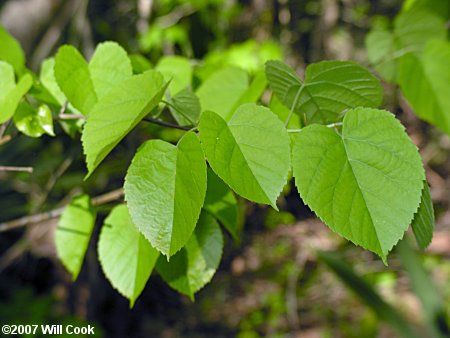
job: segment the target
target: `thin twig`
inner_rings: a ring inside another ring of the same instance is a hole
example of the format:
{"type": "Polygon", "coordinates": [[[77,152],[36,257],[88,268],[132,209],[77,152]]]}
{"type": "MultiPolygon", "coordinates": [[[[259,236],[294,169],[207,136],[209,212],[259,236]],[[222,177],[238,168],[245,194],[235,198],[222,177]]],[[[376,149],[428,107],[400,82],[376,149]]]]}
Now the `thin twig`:
{"type": "MultiPolygon", "coordinates": [[[[59,217],[63,212],[66,206],[64,206],[49,211],[33,215],[26,216],[13,220],[1,223],[0,224],[0,232],[3,232],[22,227],[31,224],[39,223],[53,218],[59,217]]],[[[92,203],[94,206],[101,205],[120,199],[124,193],[122,188],[118,189],[93,198],[92,199],[92,203]]]]}
{"type": "Polygon", "coordinates": [[[33,172],[33,168],[32,167],[28,167],[10,166],[0,166],[0,173],[1,171],[16,172],[26,172],[31,173],[33,172]]]}
{"type": "Polygon", "coordinates": [[[58,120],[77,120],[84,119],[87,118],[83,115],[79,114],[59,114],[57,117],[58,120]]]}
{"type": "Polygon", "coordinates": [[[192,129],[193,128],[189,127],[181,126],[166,122],[160,120],[154,119],[150,117],[147,117],[142,120],[144,121],[158,125],[170,128],[178,129],[188,131],[192,129]]]}

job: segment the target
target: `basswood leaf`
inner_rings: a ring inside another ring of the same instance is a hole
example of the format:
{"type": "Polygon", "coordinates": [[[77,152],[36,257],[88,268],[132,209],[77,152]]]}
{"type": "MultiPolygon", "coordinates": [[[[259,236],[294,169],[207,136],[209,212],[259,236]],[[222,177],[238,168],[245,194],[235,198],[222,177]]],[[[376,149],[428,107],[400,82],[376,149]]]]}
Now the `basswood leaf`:
{"type": "Polygon", "coordinates": [[[399,58],[409,52],[416,54],[420,54],[427,42],[433,39],[440,39],[445,40],[447,35],[447,30],[445,26],[445,20],[436,13],[429,9],[415,7],[398,15],[394,22],[394,28],[392,32],[384,29],[377,29],[373,30],[367,34],[365,42],[370,62],[374,65],[376,69],[385,80],[391,82],[398,81],[397,75],[399,58]]]}
{"type": "Polygon", "coordinates": [[[14,69],[17,74],[21,74],[24,69],[25,65],[25,56],[23,51],[18,41],[11,35],[7,32],[5,28],[0,25],[0,60],[3,60],[12,65],[14,69]]]}
{"type": "Polygon", "coordinates": [[[65,209],[59,221],[55,236],[55,241],[58,257],[66,268],[71,274],[73,280],[76,280],[81,268],[91,235],[95,223],[96,213],[91,204],[89,196],[85,195],[81,195],[74,198],[65,209]]]}
{"type": "Polygon", "coordinates": [[[234,238],[237,239],[237,223],[238,211],[236,198],[232,192],[226,184],[208,167],[207,174],[207,189],[203,209],[212,215],[221,222],[234,238]]]}
{"type": "Polygon", "coordinates": [[[381,104],[383,93],[380,83],[368,70],[354,62],[346,61],[324,61],[309,65],[306,70],[303,83],[293,70],[280,61],[267,61],[266,66],[266,76],[273,91],[286,106],[292,109],[309,123],[319,122],[324,124],[334,122],[340,119],[345,110],[360,106],[377,107],[381,104]]]}
{"type": "Polygon", "coordinates": [[[55,77],[54,72],[55,58],[48,58],[42,62],[39,76],[39,80],[58,103],[62,106],[67,99],[63,92],[61,90],[58,85],[55,77]]]}
{"type": "Polygon", "coordinates": [[[14,73],[13,67],[10,64],[0,60],[0,123],[4,123],[13,116],[21,99],[28,91],[31,87],[32,83],[32,79],[30,75],[26,74],[21,78],[17,84],[15,84],[14,73]]]}
{"type": "Polygon", "coordinates": [[[256,73],[247,89],[241,96],[236,104],[235,103],[234,109],[241,105],[247,103],[253,103],[258,101],[261,96],[264,92],[267,86],[267,81],[266,76],[264,70],[261,70],[256,73]]]}
{"type": "Polygon", "coordinates": [[[100,263],[103,271],[113,287],[130,300],[130,307],[133,307],[135,301],[141,293],[147,282],[156,263],[159,254],[136,228],[131,219],[126,205],[119,205],[114,208],[105,220],[104,224],[101,231],[98,243],[98,254],[100,263]]]}
{"type": "Polygon", "coordinates": [[[27,135],[31,137],[40,137],[45,133],[52,136],[55,136],[53,130],[53,122],[52,113],[50,109],[47,105],[42,105],[37,108],[25,103],[22,103],[18,108],[16,113],[14,114],[13,119],[14,123],[18,130],[27,135]]]}
{"type": "Polygon", "coordinates": [[[240,106],[233,115],[228,123],[218,114],[211,112],[204,112],[201,117],[199,125],[200,136],[205,153],[209,163],[214,172],[238,194],[254,202],[269,204],[276,209],[276,200],[286,182],[290,166],[290,142],[288,134],[281,121],[267,108],[250,103],[240,106]]]}
{"type": "Polygon", "coordinates": [[[56,79],[59,87],[73,106],[83,114],[88,115],[97,101],[98,100],[90,74],[88,65],[86,61],[76,48],[72,46],[66,45],[59,48],[55,58],[54,73],[56,79]]]}
{"type": "Polygon", "coordinates": [[[83,130],[82,136],[83,148],[86,158],[88,173],[86,178],[90,176],[97,166],[120,141],[124,137],[159,103],[166,87],[163,83],[163,79],[160,73],[151,70],[141,74],[135,75],[119,83],[114,87],[104,96],[99,100],[90,113],[83,130]]]}
{"type": "Polygon", "coordinates": [[[241,96],[245,94],[249,86],[248,81],[248,74],[242,69],[234,67],[227,67],[216,72],[206,79],[198,89],[196,93],[199,98],[202,110],[203,111],[212,111],[218,114],[224,119],[228,121],[231,117],[236,105],[240,101],[241,96]]]}
{"type": "Polygon", "coordinates": [[[96,47],[95,52],[89,64],[89,71],[92,82],[95,89],[96,95],[99,100],[113,87],[118,83],[123,81],[130,77],[133,73],[131,63],[125,50],[118,44],[110,41],[109,41],[100,44],[96,47]]]}
{"type": "Polygon", "coordinates": [[[419,117],[439,128],[450,135],[450,96],[448,91],[450,80],[450,43],[446,41],[436,41],[428,43],[421,58],[411,53],[403,56],[400,60],[399,65],[399,82],[403,95],[419,117]]]}
{"type": "Polygon", "coordinates": [[[430,193],[430,190],[426,181],[424,181],[423,186],[420,205],[418,211],[417,211],[411,224],[412,229],[417,242],[420,248],[425,249],[431,242],[433,234],[435,220],[434,215],[434,211],[430,193]]]}
{"type": "Polygon", "coordinates": [[[166,82],[170,81],[169,88],[172,95],[174,95],[187,88],[191,85],[192,75],[192,67],[190,62],[187,58],[179,56],[164,56],[159,62],[155,69],[162,73],[166,82]]]}
{"type": "Polygon", "coordinates": [[[171,105],[169,107],[172,115],[179,125],[184,126],[192,126],[197,124],[200,115],[201,109],[199,99],[190,89],[186,89],[179,92],[169,100],[171,105]]]}
{"type": "Polygon", "coordinates": [[[386,262],[387,254],[404,234],[419,206],[424,178],[424,171],[419,153],[405,132],[404,128],[392,114],[381,110],[366,108],[356,108],[347,112],[343,121],[342,136],[331,128],[320,125],[311,125],[302,129],[295,138],[293,150],[293,172],[298,190],[303,200],[331,229],[352,242],[376,253],[386,262]]]}
{"type": "Polygon", "coordinates": [[[126,175],[124,188],[125,196],[132,219],[138,228],[154,247],[169,258],[182,248],[186,244],[196,225],[205,197],[207,179],[206,174],[206,164],[199,140],[196,134],[188,131],[180,140],[176,146],[161,140],[151,140],[144,143],[136,153],[126,175]]]}
{"type": "Polygon", "coordinates": [[[161,256],[157,263],[156,268],[163,279],[174,289],[188,296],[193,300],[194,294],[198,291],[211,280],[217,269],[222,255],[223,245],[223,240],[221,231],[219,226],[213,217],[206,213],[202,213],[200,217],[196,228],[185,247],[168,261],[161,256]]]}

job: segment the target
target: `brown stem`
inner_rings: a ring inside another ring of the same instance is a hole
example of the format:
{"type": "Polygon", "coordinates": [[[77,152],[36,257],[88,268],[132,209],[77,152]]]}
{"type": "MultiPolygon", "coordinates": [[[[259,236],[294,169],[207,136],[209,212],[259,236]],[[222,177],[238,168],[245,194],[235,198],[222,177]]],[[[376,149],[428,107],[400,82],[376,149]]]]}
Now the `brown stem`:
{"type": "Polygon", "coordinates": [[[0,166],[0,172],[2,171],[19,172],[26,172],[31,173],[33,172],[33,168],[31,167],[27,167],[9,166],[0,166]]]}
{"type": "Polygon", "coordinates": [[[144,121],[158,125],[170,128],[178,129],[188,131],[192,129],[193,128],[189,127],[181,126],[166,122],[148,117],[146,118],[144,118],[143,121],[144,121]]]}
{"type": "MultiPolygon", "coordinates": [[[[58,208],[45,212],[33,215],[26,216],[13,220],[1,223],[0,224],[0,232],[4,232],[31,224],[39,223],[53,218],[59,217],[63,213],[65,206],[58,208]]],[[[113,191],[92,198],[92,205],[101,205],[120,199],[124,193],[122,187],[113,191]]]]}

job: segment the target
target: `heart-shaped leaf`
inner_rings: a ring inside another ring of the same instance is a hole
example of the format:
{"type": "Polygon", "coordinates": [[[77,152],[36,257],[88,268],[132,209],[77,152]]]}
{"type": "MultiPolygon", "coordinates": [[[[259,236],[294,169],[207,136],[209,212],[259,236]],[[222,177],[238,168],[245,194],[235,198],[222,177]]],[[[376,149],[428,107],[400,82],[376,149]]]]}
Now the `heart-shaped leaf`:
{"type": "Polygon", "coordinates": [[[130,307],[132,307],[136,299],[140,295],[146,284],[156,263],[159,254],[136,228],[131,219],[126,205],[119,205],[113,209],[106,219],[101,231],[98,243],[98,254],[102,269],[110,282],[120,293],[130,300],[130,307]]]}
{"type": "Polygon", "coordinates": [[[158,104],[166,88],[163,83],[163,79],[160,73],[151,70],[141,74],[133,76],[119,83],[100,99],[91,111],[85,124],[82,136],[83,148],[86,158],[88,173],[86,177],[89,177],[99,164],[120,141],[124,137],[158,104]]]}
{"type": "Polygon", "coordinates": [[[64,210],[59,221],[55,236],[55,241],[58,257],[71,274],[74,281],[78,277],[91,236],[95,222],[96,214],[95,210],[92,206],[89,196],[85,195],[81,195],[74,198],[64,210]]]}
{"type": "Polygon", "coordinates": [[[376,253],[385,261],[388,253],[403,236],[419,206],[423,185],[424,171],[419,153],[405,132],[403,127],[390,112],[366,108],[357,108],[347,112],[343,122],[342,135],[334,130],[321,125],[313,125],[303,128],[296,136],[293,149],[293,169],[296,185],[303,200],[330,228],[352,242],[376,253]]]}
{"type": "Polygon", "coordinates": [[[218,224],[212,216],[206,213],[202,213],[195,230],[185,247],[168,261],[162,257],[157,261],[156,269],[163,279],[174,289],[188,296],[193,300],[194,294],[211,280],[217,269],[222,255],[223,243],[222,233],[218,224]]]}
{"type": "Polygon", "coordinates": [[[125,196],[132,219],[138,228],[150,242],[152,246],[168,257],[172,256],[186,244],[196,225],[205,198],[207,177],[206,176],[206,164],[199,140],[196,134],[188,131],[181,139],[176,146],[160,140],[151,140],[144,143],[137,152],[128,170],[124,184],[125,196]]]}
{"type": "Polygon", "coordinates": [[[267,108],[250,103],[242,105],[238,108],[228,123],[218,114],[211,112],[204,112],[201,117],[199,125],[200,136],[205,153],[209,163],[214,172],[238,194],[254,202],[269,204],[276,209],[276,200],[286,182],[290,166],[290,142],[288,134],[281,121],[267,108]]]}

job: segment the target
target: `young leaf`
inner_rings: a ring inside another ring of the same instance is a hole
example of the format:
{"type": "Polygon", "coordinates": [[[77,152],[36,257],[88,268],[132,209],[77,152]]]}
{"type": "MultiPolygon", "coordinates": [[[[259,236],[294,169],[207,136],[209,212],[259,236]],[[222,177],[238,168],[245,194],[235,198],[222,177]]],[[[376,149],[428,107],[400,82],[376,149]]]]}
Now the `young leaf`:
{"type": "Polygon", "coordinates": [[[203,209],[212,215],[224,225],[225,227],[236,240],[237,236],[237,221],[238,211],[236,198],[227,185],[208,167],[207,174],[207,189],[203,209]]]}
{"type": "Polygon", "coordinates": [[[89,64],[89,71],[92,82],[95,89],[96,95],[99,100],[113,87],[118,83],[123,81],[130,77],[133,73],[131,63],[125,50],[117,43],[108,41],[100,44],[96,47],[95,52],[89,64]]]}
{"type": "Polygon", "coordinates": [[[19,131],[31,137],[40,137],[45,133],[52,136],[55,136],[53,130],[53,123],[52,114],[50,108],[46,105],[42,105],[37,108],[33,107],[28,104],[22,103],[18,108],[16,113],[14,114],[13,119],[14,123],[19,131]]]}
{"type": "Polygon", "coordinates": [[[183,249],[171,258],[169,262],[161,256],[157,263],[156,268],[163,279],[174,289],[188,296],[193,300],[194,294],[204,286],[211,280],[219,265],[223,248],[223,240],[221,231],[219,226],[213,217],[203,212],[200,217],[195,231],[183,249]]]}
{"type": "Polygon", "coordinates": [[[197,124],[200,114],[201,110],[200,103],[198,98],[193,92],[188,89],[186,89],[179,92],[174,96],[170,99],[171,106],[169,106],[172,115],[179,125],[184,126],[192,126],[197,124]]]}
{"type": "Polygon", "coordinates": [[[21,78],[17,84],[15,84],[14,73],[13,67],[10,64],[0,60],[0,123],[4,123],[13,116],[21,99],[28,91],[31,87],[32,83],[32,79],[30,75],[26,74],[21,78]]]}
{"type": "Polygon", "coordinates": [[[450,96],[448,92],[448,85],[450,82],[450,43],[446,41],[438,41],[436,40],[429,43],[426,47],[422,59],[411,53],[406,55],[401,58],[399,66],[399,83],[403,94],[414,110],[419,117],[439,128],[450,135],[450,96]]]}
{"type": "Polygon", "coordinates": [[[103,271],[110,282],[120,293],[130,300],[130,307],[133,307],[135,301],[141,293],[145,286],[157,261],[159,254],[136,228],[131,219],[126,205],[119,205],[114,208],[105,220],[104,224],[101,231],[98,243],[98,254],[100,263],[103,271]]]}
{"type": "Polygon", "coordinates": [[[17,74],[21,74],[24,69],[25,65],[25,56],[23,51],[19,43],[13,36],[8,33],[4,27],[0,26],[0,60],[6,61],[8,63],[13,66],[14,69],[17,74]]]}
{"type": "Polygon", "coordinates": [[[55,236],[55,243],[59,259],[71,274],[73,280],[76,280],[81,268],[95,222],[96,217],[96,213],[91,204],[89,196],[85,195],[81,195],[74,198],[65,209],[59,221],[55,236]]]}
{"type": "Polygon", "coordinates": [[[269,204],[276,209],[276,200],[286,182],[290,166],[290,142],[288,134],[281,121],[267,108],[250,103],[240,106],[236,111],[228,123],[218,114],[211,112],[204,112],[201,117],[199,125],[200,136],[205,153],[209,163],[216,174],[238,194],[254,202],[269,204]]]}
{"type": "Polygon", "coordinates": [[[198,89],[196,93],[199,98],[202,109],[202,111],[213,111],[227,121],[231,118],[234,106],[240,101],[241,96],[245,94],[248,88],[248,74],[242,69],[234,67],[227,67],[216,72],[204,81],[198,89]]]}
{"type": "Polygon", "coordinates": [[[381,110],[365,108],[357,108],[347,112],[343,122],[342,135],[323,125],[313,125],[303,128],[296,136],[293,149],[293,172],[298,190],[303,200],[331,229],[352,242],[376,253],[385,261],[388,253],[403,236],[419,206],[424,177],[424,171],[419,153],[405,132],[404,128],[392,114],[381,110]]]}
{"type": "Polygon", "coordinates": [[[170,81],[169,88],[172,95],[174,95],[187,88],[190,86],[192,78],[192,67],[189,60],[187,58],[179,56],[166,56],[160,60],[155,69],[162,73],[166,82],[170,81]]]}
{"type": "Polygon", "coordinates": [[[366,36],[365,43],[369,61],[373,64],[378,73],[382,76],[382,78],[389,82],[393,82],[396,80],[397,62],[394,53],[397,48],[394,34],[386,30],[379,29],[370,31],[366,36]]]}
{"type": "Polygon", "coordinates": [[[267,78],[274,92],[287,107],[291,108],[309,123],[319,122],[325,124],[337,121],[345,110],[359,106],[378,107],[382,102],[383,91],[379,81],[365,68],[353,62],[347,61],[324,61],[309,65],[306,70],[304,83],[299,79],[294,71],[280,61],[270,61],[265,64],[267,78]]]}
{"type": "Polygon", "coordinates": [[[418,210],[415,215],[411,225],[414,235],[418,244],[421,249],[425,249],[430,243],[432,239],[434,227],[434,211],[429,188],[426,179],[423,184],[423,188],[422,192],[420,205],[418,210]]]}
{"type": "Polygon", "coordinates": [[[83,114],[88,115],[97,101],[98,100],[92,79],[91,78],[88,64],[78,50],[72,46],[66,45],[60,48],[55,58],[54,73],[56,79],[59,87],[73,106],[83,114]]]}
{"type": "Polygon", "coordinates": [[[207,179],[206,174],[206,164],[199,140],[196,134],[188,131],[181,139],[176,146],[160,140],[151,140],[144,143],[136,153],[126,175],[124,188],[125,196],[132,219],[138,228],[150,242],[152,246],[169,258],[182,248],[186,244],[196,225],[205,197],[207,179]]]}
{"type": "Polygon", "coordinates": [[[165,90],[162,77],[160,73],[151,70],[141,74],[135,75],[118,84],[99,100],[90,113],[85,125],[82,136],[83,150],[86,155],[86,159],[88,171],[86,178],[90,176],[97,166],[120,141],[124,137],[158,104],[165,90]]]}

